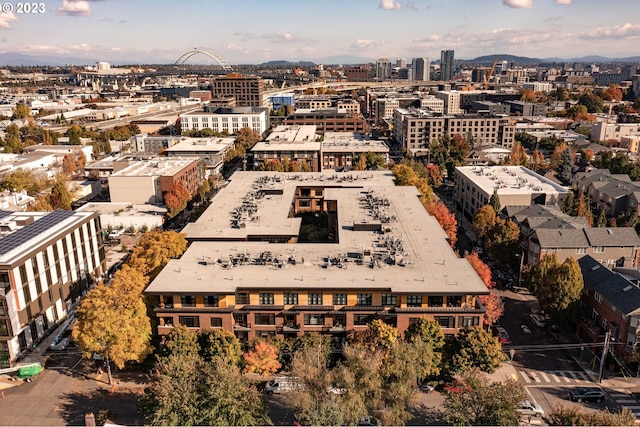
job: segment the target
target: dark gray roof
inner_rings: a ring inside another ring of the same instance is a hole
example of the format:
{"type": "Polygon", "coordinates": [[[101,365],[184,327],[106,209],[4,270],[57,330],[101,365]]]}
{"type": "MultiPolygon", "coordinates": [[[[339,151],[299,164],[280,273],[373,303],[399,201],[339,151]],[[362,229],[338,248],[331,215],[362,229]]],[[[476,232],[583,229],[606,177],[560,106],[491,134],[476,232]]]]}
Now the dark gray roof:
{"type": "Polygon", "coordinates": [[[590,247],[589,241],[588,241],[583,229],[553,229],[541,228],[535,230],[535,234],[542,248],[586,248],[590,247]]]}
{"type": "Polygon", "coordinates": [[[567,221],[566,219],[555,217],[530,217],[526,219],[526,221],[532,229],[544,228],[549,229],[579,229],[583,228],[587,226],[586,221],[579,221],[577,216],[571,221],[567,221]]]}
{"type": "Polygon", "coordinates": [[[604,187],[599,188],[599,192],[604,195],[616,198],[620,198],[631,194],[634,190],[637,191],[638,189],[636,186],[630,183],[610,182],[603,186],[604,187]]]}
{"type": "Polygon", "coordinates": [[[70,217],[74,214],[72,211],[58,210],[48,214],[4,237],[0,241],[0,255],[4,255],[13,249],[17,246],[27,242],[46,232],[51,227],[70,217]]]}
{"type": "Polygon", "coordinates": [[[623,247],[636,246],[640,246],[640,239],[637,233],[633,227],[601,227],[593,227],[591,228],[585,228],[584,231],[591,246],[615,247],[618,246],[623,247]]]}
{"type": "Polygon", "coordinates": [[[586,255],[578,260],[583,276],[585,288],[593,290],[599,293],[608,302],[625,315],[640,314],[640,289],[622,276],[606,268],[589,255],[586,255]]]}

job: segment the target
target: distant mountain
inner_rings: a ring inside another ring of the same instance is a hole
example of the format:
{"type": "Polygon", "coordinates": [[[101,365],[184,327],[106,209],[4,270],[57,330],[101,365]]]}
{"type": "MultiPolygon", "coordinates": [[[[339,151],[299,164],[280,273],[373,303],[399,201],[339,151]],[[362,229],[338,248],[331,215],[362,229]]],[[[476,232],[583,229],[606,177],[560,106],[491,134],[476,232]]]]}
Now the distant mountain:
{"type": "Polygon", "coordinates": [[[507,54],[497,54],[493,55],[487,55],[464,61],[468,63],[483,64],[487,64],[491,65],[497,56],[499,61],[507,61],[510,65],[511,63],[518,64],[536,64],[544,61],[540,60],[542,59],[518,56],[507,54]]]}
{"type": "Polygon", "coordinates": [[[560,58],[556,57],[548,58],[533,58],[518,56],[507,54],[496,54],[494,55],[486,55],[468,60],[461,60],[461,62],[472,64],[486,64],[491,65],[497,56],[499,57],[499,61],[506,61],[510,64],[526,65],[546,63],[563,63],[567,62],[596,63],[629,62],[640,62],[640,56],[621,58],[611,58],[595,55],[591,55],[582,57],[570,58],[560,58]]]}
{"type": "Polygon", "coordinates": [[[345,55],[340,56],[335,56],[320,58],[316,62],[320,64],[331,65],[337,65],[341,64],[348,65],[354,65],[374,63],[376,62],[376,59],[370,58],[366,58],[355,56],[345,55]]]}
{"type": "Polygon", "coordinates": [[[290,67],[299,66],[308,67],[316,65],[314,62],[304,61],[299,61],[295,62],[284,60],[277,60],[273,61],[270,61],[260,64],[261,66],[282,67],[290,67]]]}
{"type": "Polygon", "coordinates": [[[79,65],[94,65],[98,60],[85,58],[71,57],[59,57],[43,55],[34,56],[14,53],[0,53],[0,66],[63,66],[68,64],[79,65]]]}

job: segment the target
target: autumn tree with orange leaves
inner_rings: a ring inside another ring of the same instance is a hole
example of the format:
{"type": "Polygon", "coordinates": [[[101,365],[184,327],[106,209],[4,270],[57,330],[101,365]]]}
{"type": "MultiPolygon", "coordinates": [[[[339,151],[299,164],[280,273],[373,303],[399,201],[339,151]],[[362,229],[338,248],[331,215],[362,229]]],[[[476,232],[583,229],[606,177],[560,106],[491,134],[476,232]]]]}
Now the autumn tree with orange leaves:
{"type": "Polygon", "coordinates": [[[426,208],[429,214],[435,218],[446,233],[449,243],[452,247],[457,243],[457,221],[455,215],[451,213],[444,203],[438,200],[427,204],[426,208]]]}
{"type": "Polygon", "coordinates": [[[256,373],[262,375],[266,375],[274,373],[282,366],[278,359],[278,351],[276,347],[268,343],[264,340],[260,340],[254,345],[253,349],[246,353],[243,356],[247,364],[244,370],[249,373],[256,373]]]}
{"type": "Polygon", "coordinates": [[[490,291],[490,295],[482,295],[478,297],[485,308],[484,320],[485,324],[492,324],[502,316],[504,312],[504,304],[501,298],[494,289],[495,283],[492,279],[492,274],[490,269],[480,258],[477,253],[474,252],[466,256],[466,258],[484,283],[490,291]]]}

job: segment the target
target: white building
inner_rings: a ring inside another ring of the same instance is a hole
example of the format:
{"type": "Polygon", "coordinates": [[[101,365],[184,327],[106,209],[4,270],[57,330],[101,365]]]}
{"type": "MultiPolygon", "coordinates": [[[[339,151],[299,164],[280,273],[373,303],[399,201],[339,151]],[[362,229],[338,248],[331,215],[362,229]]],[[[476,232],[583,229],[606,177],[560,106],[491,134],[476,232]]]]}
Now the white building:
{"type": "Polygon", "coordinates": [[[461,114],[464,112],[461,107],[461,96],[460,92],[451,90],[452,91],[440,91],[436,92],[436,97],[444,101],[444,113],[448,115],[454,115],[461,114]]]}
{"type": "Polygon", "coordinates": [[[226,132],[231,135],[243,128],[247,127],[262,134],[269,128],[268,109],[260,107],[217,107],[213,108],[207,108],[203,111],[180,114],[181,130],[194,130],[211,129],[215,132],[219,133],[226,132]]]}

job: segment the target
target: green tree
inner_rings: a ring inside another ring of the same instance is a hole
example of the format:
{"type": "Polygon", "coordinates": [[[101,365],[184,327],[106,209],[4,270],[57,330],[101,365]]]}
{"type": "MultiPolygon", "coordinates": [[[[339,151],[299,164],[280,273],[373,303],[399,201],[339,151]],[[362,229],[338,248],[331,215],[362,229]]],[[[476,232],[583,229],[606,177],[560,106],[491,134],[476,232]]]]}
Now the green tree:
{"type": "Polygon", "coordinates": [[[55,178],[54,183],[49,196],[49,203],[54,210],[57,209],[71,210],[72,195],[71,194],[68,187],[68,178],[62,174],[58,174],[55,178]]]}
{"type": "Polygon", "coordinates": [[[141,362],[151,351],[150,341],[151,333],[151,326],[142,293],[148,281],[141,273],[125,265],[115,273],[113,281],[109,284],[100,284],[91,289],[82,300],[77,310],[75,326],[73,330],[73,339],[78,342],[83,353],[88,357],[96,352],[102,355],[107,362],[110,385],[112,381],[109,360],[113,361],[116,367],[122,369],[125,363],[130,361],[141,362]]]}
{"type": "Polygon", "coordinates": [[[575,195],[574,191],[569,191],[568,195],[567,196],[562,207],[562,212],[568,215],[572,216],[575,214],[576,208],[576,202],[575,195]]]}
{"type": "Polygon", "coordinates": [[[594,220],[596,226],[601,228],[607,226],[607,221],[605,209],[604,207],[600,207],[600,208],[597,215],[594,220]]]}
{"type": "Polygon", "coordinates": [[[500,212],[501,208],[500,201],[498,194],[497,189],[494,189],[493,193],[490,198],[489,203],[494,210],[495,213],[500,212]]]}
{"type": "Polygon", "coordinates": [[[584,286],[584,282],[581,270],[577,261],[573,258],[567,258],[561,265],[554,254],[548,254],[543,256],[539,263],[533,266],[528,276],[528,281],[533,292],[537,296],[541,306],[545,311],[553,316],[559,316],[565,312],[571,305],[578,301],[582,292],[584,286]]]}
{"type": "Polygon", "coordinates": [[[186,326],[179,324],[174,326],[171,330],[165,337],[158,353],[161,357],[178,356],[194,356],[199,355],[201,348],[198,342],[198,336],[196,332],[188,329],[186,326]]]}
{"type": "Polygon", "coordinates": [[[493,373],[501,364],[506,359],[498,339],[489,332],[478,327],[465,327],[460,329],[457,336],[447,339],[445,346],[445,362],[449,371],[455,373],[463,372],[472,368],[478,368],[484,372],[493,373]]]}
{"type": "Polygon", "coordinates": [[[220,329],[209,329],[201,332],[198,336],[198,342],[201,349],[200,352],[205,361],[210,361],[217,357],[220,360],[224,360],[234,365],[239,365],[242,360],[242,350],[238,338],[231,332],[220,329]]]}
{"type": "Polygon", "coordinates": [[[505,382],[492,382],[484,375],[477,370],[472,370],[462,374],[462,380],[465,385],[458,391],[447,392],[444,403],[444,420],[455,426],[480,425],[507,426],[519,425],[520,415],[518,411],[519,403],[527,397],[521,385],[516,380],[509,380],[505,382]]]}
{"type": "Polygon", "coordinates": [[[422,317],[410,324],[405,333],[405,340],[409,342],[420,341],[428,345],[431,353],[430,360],[417,360],[416,362],[425,364],[425,375],[421,379],[430,376],[439,375],[442,361],[442,353],[445,342],[444,335],[440,326],[437,322],[426,317],[422,317]]]}
{"type": "Polygon", "coordinates": [[[79,126],[77,125],[72,125],[67,131],[67,136],[69,139],[69,144],[72,145],[80,145],[81,143],[80,136],[81,130],[79,126]]]}
{"type": "Polygon", "coordinates": [[[558,171],[558,177],[564,184],[568,184],[572,178],[573,172],[573,167],[574,163],[573,156],[571,149],[567,147],[562,151],[561,156],[561,160],[558,166],[557,173],[558,171]]]}
{"type": "Polygon", "coordinates": [[[582,93],[578,99],[578,103],[587,107],[588,113],[602,113],[604,108],[604,102],[601,98],[590,91],[585,91],[587,92],[582,93]]]}

